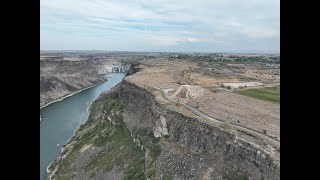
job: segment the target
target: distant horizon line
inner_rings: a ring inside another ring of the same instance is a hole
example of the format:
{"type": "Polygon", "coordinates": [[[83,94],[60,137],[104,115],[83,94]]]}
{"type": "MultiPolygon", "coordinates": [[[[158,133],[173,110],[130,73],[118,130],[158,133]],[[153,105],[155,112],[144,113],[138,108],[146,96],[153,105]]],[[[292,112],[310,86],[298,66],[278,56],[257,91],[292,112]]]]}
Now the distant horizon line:
{"type": "Polygon", "coordinates": [[[140,53],[226,53],[237,54],[235,53],[244,54],[280,54],[280,51],[278,52],[263,51],[259,50],[244,51],[240,52],[234,51],[141,51],[123,50],[62,50],[44,49],[40,49],[40,51],[58,51],[65,52],[69,51],[74,52],[85,51],[94,52],[92,51],[109,52],[130,52],[135,53],[133,52],[140,53]]]}

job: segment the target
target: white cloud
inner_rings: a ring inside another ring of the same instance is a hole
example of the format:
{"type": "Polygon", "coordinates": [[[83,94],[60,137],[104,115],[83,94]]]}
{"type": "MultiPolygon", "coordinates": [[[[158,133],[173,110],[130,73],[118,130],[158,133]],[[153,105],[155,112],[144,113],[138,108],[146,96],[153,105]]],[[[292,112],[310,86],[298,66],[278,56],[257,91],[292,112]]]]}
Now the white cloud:
{"type": "Polygon", "coordinates": [[[153,35],[149,35],[144,37],[144,41],[148,42],[149,43],[154,45],[155,46],[174,46],[178,45],[182,43],[187,43],[202,42],[207,41],[204,39],[192,37],[188,37],[170,36],[166,36],[158,35],[160,36],[153,35]]]}
{"type": "Polygon", "coordinates": [[[136,43],[140,43],[144,47],[164,47],[168,46],[168,51],[173,46],[183,46],[192,50],[191,44],[196,44],[202,47],[206,46],[213,47],[224,45],[223,47],[238,47],[241,49],[250,49],[252,46],[265,48],[267,43],[270,49],[279,48],[279,25],[280,21],[279,4],[279,0],[244,0],[240,1],[232,0],[200,0],[198,1],[190,0],[79,0],[41,0],[40,16],[42,45],[53,49],[61,47],[51,38],[47,38],[43,36],[51,36],[60,39],[59,36],[70,37],[70,39],[74,39],[78,38],[77,43],[67,42],[71,46],[67,49],[75,49],[86,43],[83,39],[84,35],[87,41],[91,38],[90,42],[94,49],[104,49],[108,46],[104,43],[116,39],[118,40],[112,42],[129,49],[135,47],[128,47],[136,43]],[[254,40],[254,45],[241,43],[250,41],[254,40]]]}
{"type": "Polygon", "coordinates": [[[279,31],[278,31],[275,29],[266,28],[260,27],[248,27],[243,29],[242,28],[241,32],[250,38],[273,38],[279,35],[279,31]]]}

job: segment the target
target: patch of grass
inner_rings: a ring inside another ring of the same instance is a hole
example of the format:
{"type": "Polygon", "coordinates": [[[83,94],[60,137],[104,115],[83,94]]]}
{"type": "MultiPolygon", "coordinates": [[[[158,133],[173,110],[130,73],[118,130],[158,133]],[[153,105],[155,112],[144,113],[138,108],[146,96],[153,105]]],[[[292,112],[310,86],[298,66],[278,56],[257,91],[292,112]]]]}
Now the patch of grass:
{"type": "Polygon", "coordinates": [[[119,96],[118,93],[114,92],[110,92],[112,93],[109,93],[109,97],[112,99],[118,99],[119,96]]]}
{"type": "Polygon", "coordinates": [[[160,155],[161,151],[161,146],[156,144],[153,144],[150,148],[150,156],[154,159],[155,159],[160,155]]]}
{"type": "Polygon", "coordinates": [[[149,130],[139,128],[135,128],[134,130],[133,128],[133,136],[140,141],[141,145],[143,145],[146,150],[147,148],[150,152],[150,155],[154,160],[160,155],[161,151],[161,146],[157,143],[160,141],[160,137],[156,137],[154,136],[152,131],[147,131],[149,130]]]}
{"type": "MultiPolygon", "coordinates": [[[[94,157],[87,163],[86,170],[92,170],[92,169],[109,171],[116,165],[121,167],[125,164],[129,162],[128,173],[132,175],[132,171],[136,172],[143,167],[140,160],[144,155],[140,148],[135,145],[131,138],[129,130],[123,125],[119,125],[115,126],[112,125],[106,133],[107,135],[101,137],[105,137],[96,139],[96,144],[97,142],[99,146],[104,144],[104,149],[101,153],[94,157]],[[106,141],[102,141],[106,139],[106,141]]],[[[132,177],[134,176],[129,176],[132,177]]]]}
{"type": "Polygon", "coordinates": [[[276,86],[274,87],[270,87],[255,89],[251,89],[235,91],[235,93],[242,95],[249,96],[247,97],[252,97],[258,99],[275,103],[280,103],[280,86],[276,86]]]}
{"type": "Polygon", "coordinates": [[[140,159],[133,159],[135,160],[131,162],[127,171],[126,172],[126,176],[123,178],[126,180],[143,180],[145,179],[144,170],[144,162],[141,157],[140,159]]]}
{"type": "Polygon", "coordinates": [[[107,142],[109,138],[108,134],[104,135],[101,135],[93,141],[93,145],[97,147],[101,147],[105,145],[106,145],[107,142]]]}
{"type": "Polygon", "coordinates": [[[95,177],[96,176],[96,172],[94,171],[92,171],[89,176],[91,178],[95,177]]]}
{"type": "Polygon", "coordinates": [[[222,128],[228,130],[230,129],[230,126],[226,123],[224,123],[219,126],[222,128]]]}
{"type": "Polygon", "coordinates": [[[157,172],[156,168],[152,167],[154,168],[149,169],[147,172],[147,178],[150,179],[155,176],[157,172]]]}

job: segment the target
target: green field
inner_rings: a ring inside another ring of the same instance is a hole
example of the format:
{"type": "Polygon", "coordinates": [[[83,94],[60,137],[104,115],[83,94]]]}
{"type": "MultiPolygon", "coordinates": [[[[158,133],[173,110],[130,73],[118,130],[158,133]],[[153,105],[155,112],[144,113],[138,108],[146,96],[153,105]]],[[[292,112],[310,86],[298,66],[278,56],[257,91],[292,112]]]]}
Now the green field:
{"type": "Polygon", "coordinates": [[[258,89],[251,89],[235,91],[235,93],[242,95],[248,96],[251,97],[262,100],[269,101],[275,103],[280,103],[280,86],[277,86],[273,87],[269,87],[258,89]]]}

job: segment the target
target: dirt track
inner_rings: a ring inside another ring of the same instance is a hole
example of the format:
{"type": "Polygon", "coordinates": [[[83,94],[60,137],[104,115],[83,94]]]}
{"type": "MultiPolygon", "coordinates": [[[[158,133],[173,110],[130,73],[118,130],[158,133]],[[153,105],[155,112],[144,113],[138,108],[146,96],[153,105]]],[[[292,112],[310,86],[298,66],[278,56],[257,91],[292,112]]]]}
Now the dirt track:
{"type": "MultiPolygon", "coordinates": [[[[256,137],[257,138],[265,140],[270,143],[271,143],[273,147],[275,147],[278,151],[280,148],[280,141],[278,141],[278,140],[261,133],[257,131],[246,127],[231,123],[228,123],[228,127],[229,126],[233,129],[249,134],[256,137]]],[[[174,89],[163,89],[164,96],[166,99],[176,103],[178,103],[182,105],[193,112],[195,114],[200,117],[210,120],[215,123],[219,124],[225,124],[226,122],[222,120],[219,120],[209,116],[206,114],[198,110],[190,105],[180,101],[176,101],[171,98],[168,94],[168,90],[169,91],[174,89]]]]}

